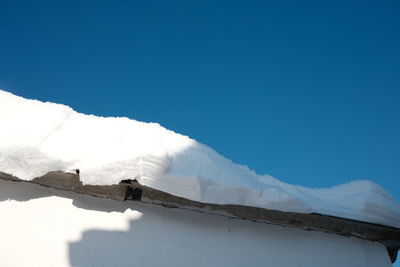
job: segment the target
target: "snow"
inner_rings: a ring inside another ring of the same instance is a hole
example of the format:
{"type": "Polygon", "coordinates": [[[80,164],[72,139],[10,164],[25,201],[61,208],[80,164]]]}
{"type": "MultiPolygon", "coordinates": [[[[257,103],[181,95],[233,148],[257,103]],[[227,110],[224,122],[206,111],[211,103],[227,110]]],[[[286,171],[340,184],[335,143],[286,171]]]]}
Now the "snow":
{"type": "Polygon", "coordinates": [[[385,247],[380,243],[319,232],[313,232],[259,223],[179,209],[168,209],[154,205],[131,201],[123,202],[83,195],[39,186],[34,184],[0,181],[0,213],[3,217],[0,221],[0,266],[62,267],[113,266],[266,266],[349,267],[390,267],[391,263],[385,247]]]}
{"type": "Polygon", "coordinates": [[[64,105],[25,99],[0,90],[0,171],[11,174],[25,180],[29,180],[55,170],[71,172],[79,168],[81,180],[85,184],[106,185],[115,184],[125,179],[135,179],[143,185],[167,192],[174,195],[205,203],[244,205],[291,212],[323,214],[396,227],[400,227],[400,205],[383,188],[369,181],[356,181],[326,189],[315,189],[287,184],[268,175],[258,175],[247,167],[233,163],[210,148],[188,137],[166,129],[156,123],[145,123],[122,117],[115,118],[81,114],[64,105]]]}

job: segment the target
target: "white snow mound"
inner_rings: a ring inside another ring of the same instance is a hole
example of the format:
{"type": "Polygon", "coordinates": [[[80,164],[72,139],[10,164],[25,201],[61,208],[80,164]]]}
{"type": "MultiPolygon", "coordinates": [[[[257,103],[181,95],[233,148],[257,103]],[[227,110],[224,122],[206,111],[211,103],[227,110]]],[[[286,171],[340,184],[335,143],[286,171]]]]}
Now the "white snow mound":
{"type": "Polygon", "coordinates": [[[247,167],[233,163],[210,148],[190,138],[166,129],[156,123],[145,123],[122,117],[114,118],[81,114],[64,105],[25,99],[0,89],[0,171],[11,174],[25,180],[29,180],[43,175],[50,171],[60,170],[69,172],[79,169],[83,184],[106,185],[116,184],[125,179],[135,179],[141,184],[181,197],[205,203],[245,205],[290,212],[309,213],[316,213],[380,224],[396,227],[400,227],[400,205],[381,187],[368,181],[357,181],[327,189],[313,189],[284,183],[268,175],[258,175],[247,167]]]}

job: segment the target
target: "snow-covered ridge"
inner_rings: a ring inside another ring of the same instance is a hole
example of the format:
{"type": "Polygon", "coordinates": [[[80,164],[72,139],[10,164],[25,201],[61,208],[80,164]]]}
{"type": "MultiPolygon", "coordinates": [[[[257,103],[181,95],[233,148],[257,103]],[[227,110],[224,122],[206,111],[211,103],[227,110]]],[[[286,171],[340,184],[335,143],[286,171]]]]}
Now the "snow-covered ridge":
{"type": "Polygon", "coordinates": [[[178,196],[201,202],[220,204],[231,204],[252,206],[285,211],[305,213],[318,213],[391,226],[400,227],[400,205],[381,187],[368,181],[357,181],[327,189],[314,189],[286,184],[268,175],[258,175],[247,167],[233,163],[210,148],[189,138],[166,129],[155,123],[145,123],[126,118],[99,117],[79,113],[64,105],[25,99],[0,90],[0,171],[11,174],[25,180],[29,180],[55,170],[72,171],[79,169],[82,182],[86,184],[107,185],[116,184],[125,179],[135,179],[142,184],[178,196]]]}

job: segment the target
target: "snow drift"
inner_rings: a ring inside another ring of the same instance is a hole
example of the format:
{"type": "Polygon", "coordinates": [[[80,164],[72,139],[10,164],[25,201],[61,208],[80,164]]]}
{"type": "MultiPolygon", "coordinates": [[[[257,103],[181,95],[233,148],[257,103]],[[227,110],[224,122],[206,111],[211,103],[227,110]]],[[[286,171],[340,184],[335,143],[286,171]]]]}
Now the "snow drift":
{"type": "Polygon", "coordinates": [[[244,205],[284,211],[304,213],[317,213],[396,227],[400,227],[400,205],[381,187],[368,181],[357,181],[327,189],[314,189],[287,184],[267,175],[258,175],[247,167],[233,163],[210,148],[190,138],[166,129],[155,123],[145,123],[126,118],[101,117],[79,113],[64,105],[25,99],[0,90],[0,171],[11,174],[25,180],[29,180],[55,170],[68,171],[80,170],[80,176],[83,184],[104,185],[116,184],[125,179],[136,179],[140,184],[195,201],[207,203],[244,205]]]}

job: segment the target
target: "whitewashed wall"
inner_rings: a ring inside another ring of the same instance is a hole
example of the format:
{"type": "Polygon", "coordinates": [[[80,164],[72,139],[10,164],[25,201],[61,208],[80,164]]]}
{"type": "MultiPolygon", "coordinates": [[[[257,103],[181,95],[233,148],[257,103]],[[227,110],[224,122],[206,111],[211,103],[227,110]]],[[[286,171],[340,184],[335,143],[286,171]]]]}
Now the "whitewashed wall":
{"type": "Polygon", "coordinates": [[[347,267],[387,267],[391,266],[386,250],[381,244],[316,232],[312,232],[252,222],[185,210],[164,208],[154,205],[132,202],[121,202],[87,196],[46,188],[31,184],[0,181],[0,267],[21,266],[37,267],[88,266],[223,266],[262,266],[347,267]]]}

